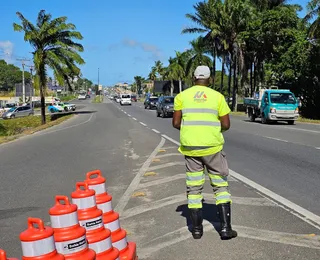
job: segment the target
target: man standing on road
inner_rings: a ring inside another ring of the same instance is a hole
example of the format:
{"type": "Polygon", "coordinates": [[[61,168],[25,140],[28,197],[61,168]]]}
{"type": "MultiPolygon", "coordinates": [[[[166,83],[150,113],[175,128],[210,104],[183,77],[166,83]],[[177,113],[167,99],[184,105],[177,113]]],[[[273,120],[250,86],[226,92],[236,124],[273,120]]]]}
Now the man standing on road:
{"type": "Polygon", "coordinates": [[[185,156],[186,166],[186,178],[188,205],[190,212],[192,224],[192,234],[195,239],[199,239],[203,236],[202,215],[202,202],[203,198],[202,193],[205,181],[204,167],[207,169],[215,197],[221,224],[220,237],[224,240],[237,237],[237,232],[231,229],[231,195],[229,191],[227,178],[229,171],[226,156],[223,150],[224,139],[222,133],[230,128],[230,121],[229,117],[230,109],[227,104],[223,95],[212,89],[208,88],[210,76],[210,69],[206,66],[200,66],[195,69],[194,76],[195,85],[177,95],[174,101],[174,113],[172,122],[173,127],[180,130],[180,141],[181,145],[179,151],[185,156]]]}

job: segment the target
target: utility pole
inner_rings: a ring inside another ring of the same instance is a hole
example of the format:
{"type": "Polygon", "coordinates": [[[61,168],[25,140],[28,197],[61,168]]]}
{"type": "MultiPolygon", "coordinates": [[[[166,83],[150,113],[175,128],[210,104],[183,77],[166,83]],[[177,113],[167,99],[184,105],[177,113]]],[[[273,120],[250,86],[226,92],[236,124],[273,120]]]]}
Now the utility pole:
{"type": "Polygon", "coordinates": [[[30,83],[30,93],[29,91],[30,99],[30,106],[33,110],[33,103],[32,99],[33,95],[33,66],[30,66],[30,75],[31,73],[30,78],[31,76],[30,83]]]}
{"type": "Polygon", "coordinates": [[[24,69],[26,64],[25,63],[26,61],[30,61],[31,60],[23,59],[17,59],[17,60],[22,62],[22,99],[23,105],[26,101],[25,88],[25,84],[24,69]]]}

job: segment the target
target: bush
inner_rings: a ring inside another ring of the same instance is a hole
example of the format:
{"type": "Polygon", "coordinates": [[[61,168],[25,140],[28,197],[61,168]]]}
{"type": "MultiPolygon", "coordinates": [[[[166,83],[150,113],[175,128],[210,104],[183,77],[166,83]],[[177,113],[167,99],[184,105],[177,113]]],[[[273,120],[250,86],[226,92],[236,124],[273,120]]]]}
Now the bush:
{"type": "Polygon", "coordinates": [[[26,131],[35,129],[39,128],[43,128],[44,129],[52,125],[57,124],[61,122],[70,117],[70,115],[65,116],[62,120],[62,118],[57,119],[56,122],[52,122],[56,119],[50,117],[50,115],[46,116],[47,124],[43,126],[42,125],[40,116],[31,116],[20,118],[11,119],[5,120],[1,120],[0,123],[0,136],[12,136],[20,134],[26,131]]]}
{"type": "Polygon", "coordinates": [[[58,98],[62,99],[60,100],[66,102],[72,100],[76,98],[76,96],[74,95],[68,95],[66,96],[62,96],[58,98]]]}

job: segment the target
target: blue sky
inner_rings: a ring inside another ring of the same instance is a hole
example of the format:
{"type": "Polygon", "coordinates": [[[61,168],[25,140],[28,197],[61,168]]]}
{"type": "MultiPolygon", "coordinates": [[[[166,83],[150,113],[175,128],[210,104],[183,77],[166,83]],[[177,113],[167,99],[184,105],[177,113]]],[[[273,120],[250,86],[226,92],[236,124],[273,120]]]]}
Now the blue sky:
{"type": "MultiPolygon", "coordinates": [[[[17,10],[34,23],[39,10],[43,9],[52,14],[53,17],[62,16],[68,16],[68,21],[75,24],[84,37],[82,43],[86,49],[83,55],[86,62],[82,67],[83,76],[88,78],[97,84],[98,76],[98,68],[100,68],[100,83],[104,85],[112,85],[119,82],[132,82],[135,75],[147,76],[155,60],[160,60],[166,64],[169,57],[174,55],[175,51],[183,51],[189,47],[189,41],[193,39],[195,35],[182,35],[180,30],[191,24],[185,17],[186,13],[193,12],[193,4],[197,3],[197,0],[123,0],[119,1],[103,0],[93,0],[89,1],[81,0],[57,0],[53,1],[35,0],[30,1],[20,0],[2,2],[0,10],[0,59],[4,58],[11,63],[20,66],[20,64],[16,59],[21,57],[32,58],[30,52],[32,50],[28,43],[24,42],[22,33],[14,32],[11,23],[19,21],[15,15],[17,10]]],[[[291,0],[290,3],[297,3],[305,7],[308,0],[291,0]]],[[[305,13],[304,9],[301,15],[305,13]]]]}

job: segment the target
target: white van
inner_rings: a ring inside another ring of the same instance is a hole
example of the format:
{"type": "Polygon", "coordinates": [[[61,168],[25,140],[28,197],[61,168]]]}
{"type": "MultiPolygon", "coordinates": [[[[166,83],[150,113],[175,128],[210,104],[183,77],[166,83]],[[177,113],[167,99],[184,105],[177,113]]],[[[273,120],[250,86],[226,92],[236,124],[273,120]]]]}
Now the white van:
{"type": "Polygon", "coordinates": [[[120,94],[120,103],[121,107],[123,105],[129,105],[133,104],[131,102],[131,95],[129,94],[120,94]]]}

